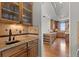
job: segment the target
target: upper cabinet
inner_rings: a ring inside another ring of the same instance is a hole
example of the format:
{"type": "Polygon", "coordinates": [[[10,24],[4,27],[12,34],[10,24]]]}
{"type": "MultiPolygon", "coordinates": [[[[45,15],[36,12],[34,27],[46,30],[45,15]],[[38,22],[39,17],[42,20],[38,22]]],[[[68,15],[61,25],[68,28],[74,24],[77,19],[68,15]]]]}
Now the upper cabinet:
{"type": "Polygon", "coordinates": [[[23,23],[30,24],[32,24],[32,3],[30,2],[31,3],[25,2],[23,4],[23,14],[22,15],[23,23]]]}
{"type": "Polygon", "coordinates": [[[3,21],[1,22],[14,23],[12,22],[18,23],[16,22],[20,23],[32,25],[32,3],[30,2],[23,2],[25,3],[21,2],[1,2],[0,5],[0,9],[1,7],[0,12],[0,22],[3,21]]]}
{"type": "Polygon", "coordinates": [[[13,2],[1,2],[0,4],[1,10],[0,8],[1,13],[0,11],[1,16],[0,19],[1,20],[5,21],[3,22],[7,21],[5,22],[10,21],[8,22],[13,21],[11,22],[15,21],[19,21],[19,11],[20,13],[19,9],[20,11],[19,6],[20,8],[19,3],[13,2]]]}

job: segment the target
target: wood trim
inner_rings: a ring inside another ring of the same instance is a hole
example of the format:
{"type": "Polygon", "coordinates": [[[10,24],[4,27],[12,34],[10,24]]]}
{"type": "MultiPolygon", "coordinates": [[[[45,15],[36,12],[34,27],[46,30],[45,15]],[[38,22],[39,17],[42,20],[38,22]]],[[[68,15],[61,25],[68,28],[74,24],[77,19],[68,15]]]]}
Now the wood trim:
{"type": "Polygon", "coordinates": [[[20,24],[22,21],[22,16],[23,10],[22,5],[23,7],[23,2],[19,2],[19,12],[20,12],[19,16],[20,24]]]}
{"type": "Polygon", "coordinates": [[[32,10],[31,11],[31,15],[32,15],[31,20],[31,25],[33,25],[32,21],[33,23],[33,13],[32,13],[33,11],[32,12],[33,8],[33,4],[34,3],[30,2],[32,10]]]}
{"type": "Polygon", "coordinates": [[[0,20],[1,18],[1,1],[0,3],[0,20]]]}
{"type": "Polygon", "coordinates": [[[11,20],[6,19],[4,18],[0,18],[0,23],[11,24],[15,24],[15,23],[19,24],[19,21],[11,20]]]}

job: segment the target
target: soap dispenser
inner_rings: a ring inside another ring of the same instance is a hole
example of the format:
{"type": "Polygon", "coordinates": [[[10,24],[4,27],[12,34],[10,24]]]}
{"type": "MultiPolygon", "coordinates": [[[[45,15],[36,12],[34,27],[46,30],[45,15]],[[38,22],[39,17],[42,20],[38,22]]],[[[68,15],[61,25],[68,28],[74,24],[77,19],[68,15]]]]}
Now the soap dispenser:
{"type": "Polygon", "coordinates": [[[13,37],[13,42],[15,39],[15,37],[13,37]]]}
{"type": "Polygon", "coordinates": [[[9,33],[9,41],[11,41],[12,32],[10,28],[9,33]]]}

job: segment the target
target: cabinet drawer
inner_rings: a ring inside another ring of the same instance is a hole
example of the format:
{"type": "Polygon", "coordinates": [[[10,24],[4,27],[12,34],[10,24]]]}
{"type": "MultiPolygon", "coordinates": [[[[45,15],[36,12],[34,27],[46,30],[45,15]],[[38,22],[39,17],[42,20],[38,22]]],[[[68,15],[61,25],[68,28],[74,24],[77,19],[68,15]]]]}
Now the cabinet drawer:
{"type": "Polygon", "coordinates": [[[22,44],[22,45],[17,46],[9,49],[2,52],[2,54],[4,57],[8,57],[14,55],[18,53],[20,53],[20,51],[25,51],[26,49],[26,44],[22,44]]]}
{"type": "Polygon", "coordinates": [[[28,47],[37,45],[38,44],[38,40],[33,40],[28,42],[28,47]]]}

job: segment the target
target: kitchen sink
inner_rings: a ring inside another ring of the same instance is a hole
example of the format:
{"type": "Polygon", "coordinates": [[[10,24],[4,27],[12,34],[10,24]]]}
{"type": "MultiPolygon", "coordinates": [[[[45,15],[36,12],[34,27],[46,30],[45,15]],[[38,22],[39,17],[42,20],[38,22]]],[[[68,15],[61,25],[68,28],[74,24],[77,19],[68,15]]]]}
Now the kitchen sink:
{"type": "Polygon", "coordinates": [[[20,42],[21,41],[18,40],[14,41],[6,42],[6,45],[12,44],[20,42]]]}

